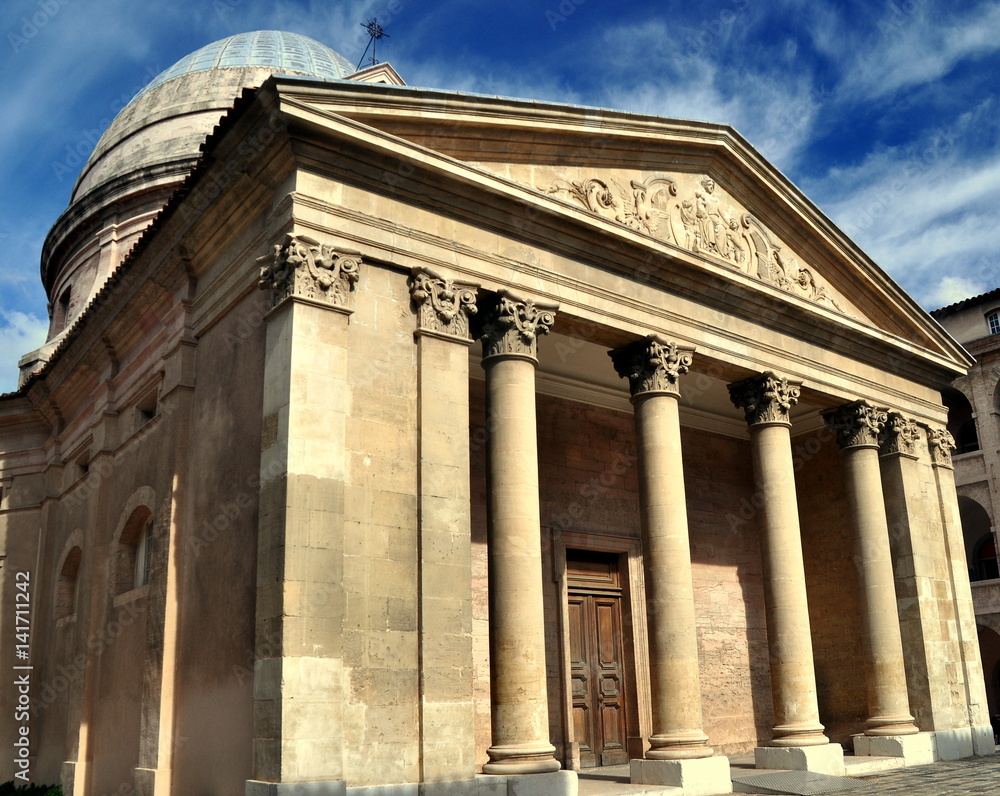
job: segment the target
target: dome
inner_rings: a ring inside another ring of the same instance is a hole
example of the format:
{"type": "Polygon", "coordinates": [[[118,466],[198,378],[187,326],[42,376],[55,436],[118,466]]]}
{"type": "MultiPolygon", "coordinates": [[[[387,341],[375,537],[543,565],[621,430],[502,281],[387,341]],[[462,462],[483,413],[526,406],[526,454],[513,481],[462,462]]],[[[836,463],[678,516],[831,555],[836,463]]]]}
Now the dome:
{"type": "Polygon", "coordinates": [[[302,75],[327,80],[342,80],[356,73],[346,58],[315,40],[299,34],[276,31],[257,31],[231,36],[199,48],[158,75],[121,110],[99,140],[75,183],[68,207],[50,231],[42,249],[42,279],[54,308],[49,334],[50,340],[62,332],[98,289],[144,229],[199,160],[202,144],[246,87],[258,87],[272,74],[302,75]]]}
{"type": "Polygon", "coordinates": [[[276,31],[256,31],[235,35],[209,44],[184,57],[162,72],[137,94],[135,99],[176,77],[207,69],[259,66],[271,67],[276,73],[298,73],[331,79],[345,78],[356,71],[343,56],[315,40],[299,34],[276,31]]]}
{"type": "Polygon", "coordinates": [[[122,109],[102,136],[80,174],[71,197],[73,202],[102,185],[136,171],[140,167],[160,167],[179,158],[188,160],[187,169],[197,157],[201,143],[245,87],[258,86],[273,73],[298,74],[327,79],[342,79],[356,72],[343,56],[315,40],[299,34],[277,31],[256,31],[234,35],[207,45],[186,56],[158,75],[122,109]]]}

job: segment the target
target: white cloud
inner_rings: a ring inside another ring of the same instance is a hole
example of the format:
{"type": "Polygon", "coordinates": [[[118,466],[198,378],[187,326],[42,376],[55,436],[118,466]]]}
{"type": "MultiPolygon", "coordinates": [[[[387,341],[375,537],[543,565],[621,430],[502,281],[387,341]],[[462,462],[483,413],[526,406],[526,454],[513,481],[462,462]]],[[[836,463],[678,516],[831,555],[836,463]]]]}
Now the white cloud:
{"type": "Polygon", "coordinates": [[[982,293],[990,288],[969,278],[950,276],[941,277],[931,298],[934,308],[942,307],[982,293]]]}
{"type": "Polygon", "coordinates": [[[865,46],[843,49],[850,60],[843,89],[845,95],[871,99],[888,96],[903,88],[930,83],[949,73],[960,60],[1000,50],[1000,4],[982,3],[959,19],[944,19],[934,12],[927,0],[910,0],[909,3],[889,4],[869,35],[865,46]]]}
{"type": "Polygon", "coordinates": [[[0,310],[0,393],[16,391],[18,379],[17,361],[24,354],[41,346],[45,341],[48,328],[48,320],[17,311],[0,310]]]}

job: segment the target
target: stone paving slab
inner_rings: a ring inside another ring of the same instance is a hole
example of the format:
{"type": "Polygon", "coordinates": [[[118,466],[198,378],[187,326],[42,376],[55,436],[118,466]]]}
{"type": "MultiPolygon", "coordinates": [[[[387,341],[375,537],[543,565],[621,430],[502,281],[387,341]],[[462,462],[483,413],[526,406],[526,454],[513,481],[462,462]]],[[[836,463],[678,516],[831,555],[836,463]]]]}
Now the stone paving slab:
{"type": "Polygon", "coordinates": [[[968,796],[974,794],[986,794],[1000,796],[1000,756],[992,755],[955,761],[941,761],[927,766],[917,766],[862,778],[869,786],[855,793],[866,796],[968,796]]]}
{"type": "MultiPolygon", "coordinates": [[[[912,767],[857,777],[863,787],[847,792],[852,796],[955,796],[1000,796],[1000,754],[953,761],[942,761],[929,765],[912,767]]],[[[666,796],[680,793],[679,789],[629,784],[627,765],[602,769],[593,769],[581,773],[579,784],[579,796],[666,796]]],[[[754,772],[738,765],[733,767],[733,776],[741,778],[754,772]]]]}

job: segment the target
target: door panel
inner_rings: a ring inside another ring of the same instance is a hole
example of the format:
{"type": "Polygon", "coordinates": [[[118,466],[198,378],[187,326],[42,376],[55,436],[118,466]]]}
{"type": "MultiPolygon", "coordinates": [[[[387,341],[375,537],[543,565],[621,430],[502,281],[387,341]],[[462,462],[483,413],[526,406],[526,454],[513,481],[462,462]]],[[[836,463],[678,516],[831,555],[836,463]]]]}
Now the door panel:
{"type": "Polygon", "coordinates": [[[574,560],[568,550],[568,605],[572,695],[575,738],[580,747],[580,763],[582,767],[622,764],[628,761],[626,742],[626,712],[623,657],[622,600],[617,568],[617,557],[583,552],[584,560],[574,560]]]}

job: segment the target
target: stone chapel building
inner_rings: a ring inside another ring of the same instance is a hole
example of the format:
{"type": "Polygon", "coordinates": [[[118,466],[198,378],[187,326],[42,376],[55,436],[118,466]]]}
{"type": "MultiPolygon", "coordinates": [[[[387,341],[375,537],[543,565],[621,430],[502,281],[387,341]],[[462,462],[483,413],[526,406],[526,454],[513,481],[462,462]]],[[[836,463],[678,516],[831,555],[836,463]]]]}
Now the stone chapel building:
{"type": "MultiPolygon", "coordinates": [[[[843,750],[921,762],[993,752],[942,390],[973,363],[969,355],[796,188],[729,127],[582,107],[407,87],[387,64],[357,72],[338,54],[305,36],[265,31],[231,37],[194,52],[160,75],[119,114],[96,147],[44,245],[40,272],[52,305],[49,343],[23,358],[21,388],[0,398],[0,658],[7,673],[19,664],[18,610],[30,604],[30,726],[25,756],[34,782],[61,781],[67,793],[218,794],[574,794],[579,769],[631,761],[633,782],[681,785],[689,794],[729,792],[728,754],[755,753],[759,766],[844,773],[843,750]]],[[[13,749],[21,726],[3,721],[0,746],[13,749]]],[[[13,716],[21,696],[4,688],[0,712],[13,716]]],[[[21,759],[1,756],[0,781],[16,775],[21,759]]]]}

